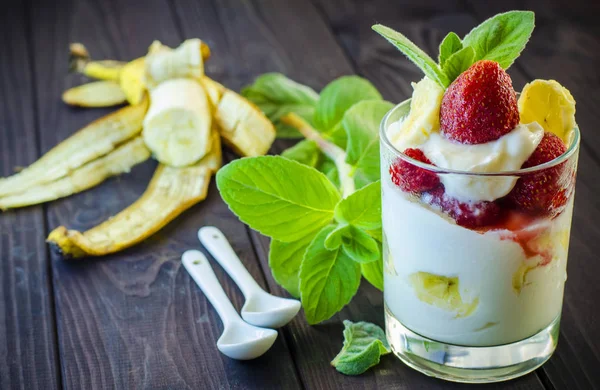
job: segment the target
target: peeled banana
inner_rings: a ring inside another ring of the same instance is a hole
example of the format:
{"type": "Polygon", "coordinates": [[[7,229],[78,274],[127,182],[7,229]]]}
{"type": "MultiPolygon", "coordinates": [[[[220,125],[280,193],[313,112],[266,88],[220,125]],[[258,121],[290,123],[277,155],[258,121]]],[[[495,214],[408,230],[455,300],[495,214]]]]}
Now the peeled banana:
{"type": "Polygon", "coordinates": [[[5,210],[11,208],[25,207],[58,199],[89,189],[99,184],[109,177],[129,172],[132,167],[150,158],[150,152],[140,136],[120,146],[115,150],[70,172],[66,176],[54,181],[41,184],[29,188],[24,192],[15,194],[0,198],[0,209],[5,210]]]}
{"type": "Polygon", "coordinates": [[[479,304],[479,299],[475,298],[472,302],[464,302],[459,289],[459,281],[457,277],[450,277],[423,272],[417,272],[410,275],[409,278],[418,299],[424,302],[444,310],[456,313],[456,317],[466,317],[473,313],[479,304]]]}
{"type": "Polygon", "coordinates": [[[211,144],[210,139],[212,116],[206,93],[199,83],[192,79],[181,78],[164,81],[151,91],[151,104],[144,121],[143,138],[157,160],[166,165],[177,167],[181,167],[193,164],[199,160],[210,151],[211,144]]]}
{"type": "Polygon", "coordinates": [[[148,105],[147,101],[137,106],[128,106],[93,122],[59,144],[31,165],[15,175],[0,179],[0,197],[21,193],[33,187],[59,179],[67,175],[74,170],[91,161],[112,151],[120,144],[140,134],[143,120],[148,105]]]}
{"type": "Polygon", "coordinates": [[[96,81],[71,88],[64,92],[61,99],[67,104],[75,106],[88,107],[109,107],[121,104],[126,101],[126,97],[119,84],[113,81],[96,81]]]}
{"type": "Polygon", "coordinates": [[[79,258],[87,256],[101,256],[116,252],[139,243],[159,230],[183,212],[195,204],[206,198],[207,191],[211,176],[215,168],[215,162],[220,159],[220,148],[218,152],[211,153],[198,163],[192,166],[181,168],[159,165],[145,193],[133,204],[115,216],[103,223],[83,233],[60,226],[51,232],[47,240],[53,248],[65,258],[79,258]]]}
{"type": "Polygon", "coordinates": [[[214,119],[225,142],[237,153],[242,156],[257,156],[266,154],[274,141],[276,133],[274,126],[259,108],[240,95],[226,88],[217,82],[207,77],[203,77],[201,81],[211,102],[214,112],[214,119]]]}

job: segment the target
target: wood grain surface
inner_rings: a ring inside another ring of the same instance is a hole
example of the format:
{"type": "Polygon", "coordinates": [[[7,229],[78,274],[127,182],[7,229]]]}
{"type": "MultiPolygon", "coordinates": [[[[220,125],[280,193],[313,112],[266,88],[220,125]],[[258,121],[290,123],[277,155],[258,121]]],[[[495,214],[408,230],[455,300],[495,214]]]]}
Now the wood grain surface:
{"type": "MultiPolygon", "coordinates": [[[[537,26],[531,42],[510,72],[517,90],[533,78],[555,78],[568,87],[578,101],[577,118],[583,134],[561,335],[557,352],[540,370],[516,380],[484,387],[519,389],[600,389],[600,284],[597,280],[600,273],[600,201],[600,133],[595,132],[600,100],[600,27],[596,21],[600,5],[584,1],[505,1],[498,4],[473,0],[368,1],[348,0],[148,0],[144,1],[30,0],[21,4],[12,4],[0,14],[0,173],[5,177],[17,166],[26,165],[89,122],[113,110],[105,109],[72,109],[60,102],[62,90],[86,82],[84,77],[67,74],[67,47],[73,40],[85,43],[93,57],[127,60],[142,56],[155,38],[173,47],[186,38],[199,37],[208,42],[213,54],[206,67],[207,74],[236,91],[264,72],[281,72],[318,90],[338,76],[355,73],[370,79],[388,100],[398,103],[411,95],[410,82],[422,78],[421,72],[386,41],[370,30],[373,23],[384,23],[401,31],[434,57],[443,36],[450,30],[462,35],[489,15],[510,9],[535,9],[537,26]]],[[[261,358],[248,362],[236,362],[221,355],[214,345],[223,328],[215,312],[181,266],[180,257],[184,250],[201,247],[195,235],[200,226],[213,225],[224,231],[246,267],[263,287],[279,296],[288,294],[274,282],[268,267],[268,239],[245,227],[226,207],[212,182],[208,197],[141,245],[100,260],[64,261],[49,253],[43,241],[49,230],[61,225],[85,231],[127,207],[143,192],[156,165],[150,161],[91,190],[45,205],[0,214],[0,388],[45,389],[227,389],[367,389],[464,388],[468,386],[431,379],[408,368],[392,356],[383,357],[381,364],[358,378],[341,375],[328,365],[342,345],[342,319],[371,321],[383,326],[383,295],[365,281],[351,303],[339,314],[317,326],[308,326],[302,314],[281,330],[274,348],[261,358]]],[[[213,261],[213,268],[235,306],[240,309],[245,299],[226,273],[213,261]]],[[[276,141],[271,153],[278,153],[294,143],[290,141],[276,141]]],[[[226,161],[235,158],[231,151],[225,151],[226,161]]]]}

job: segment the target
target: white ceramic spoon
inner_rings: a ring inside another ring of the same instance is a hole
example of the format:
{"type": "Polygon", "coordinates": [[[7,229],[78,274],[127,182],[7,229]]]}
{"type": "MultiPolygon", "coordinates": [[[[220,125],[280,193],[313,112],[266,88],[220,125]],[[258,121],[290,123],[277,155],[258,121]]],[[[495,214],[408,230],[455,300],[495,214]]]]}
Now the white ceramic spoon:
{"type": "Polygon", "coordinates": [[[217,311],[224,325],[224,330],[217,342],[217,348],[228,357],[239,360],[247,360],[256,358],[264,354],[275,342],[278,332],[272,329],[265,329],[248,324],[242,320],[223,290],[208,261],[204,254],[196,250],[188,250],[182,256],[182,263],[217,311]]]}
{"type": "Polygon", "coordinates": [[[223,233],[215,227],[209,226],[201,228],[198,232],[199,239],[204,246],[221,265],[237,284],[245,297],[246,301],[241,311],[242,318],[247,322],[256,326],[276,328],[286,325],[299,311],[302,304],[298,300],[276,297],[264,291],[249,273],[235,253],[223,233]]]}

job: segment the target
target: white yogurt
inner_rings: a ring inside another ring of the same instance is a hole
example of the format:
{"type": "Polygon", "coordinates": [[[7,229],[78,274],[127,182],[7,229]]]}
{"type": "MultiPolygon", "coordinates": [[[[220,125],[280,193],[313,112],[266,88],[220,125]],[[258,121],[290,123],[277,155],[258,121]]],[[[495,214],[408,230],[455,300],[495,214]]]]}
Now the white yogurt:
{"type": "Polygon", "coordinates": [[[483,234],[457,225],[450,219],[438,213],[395,187],[387,174],[382,176],[383,209],[383,231],[386,243],[384,273],[385,286],[384,291],[385,302],[388,308],[401,323],[416,333],[441,342],[470,346],[491,346],[514,342],[529,337],[549,325],[561,312],[564,285],[566,278],[567,251],[573,203],[572,198],[566,209],[557,219],[540,221],[546,225],[546,236],[540,240],[540,245],[547,246],[552,255],[551,263],[541,266],[544,261],[542,256],[527,257],[521,246],[513,240],[503,238],[511,233],[507,231],[491,231],[483,234]],[[458,277],[460,292],[463,302],[472,302],[478,298],[477,308],[466,317],[458,317],[456,312],[441,309],[418,299],[408,277],[417,272],[423,272],[450,277],[458,277]],[[525,276],[525,283],[518,292],[514,285],[514,278],[524,266],[531,268],[525,276]]]}

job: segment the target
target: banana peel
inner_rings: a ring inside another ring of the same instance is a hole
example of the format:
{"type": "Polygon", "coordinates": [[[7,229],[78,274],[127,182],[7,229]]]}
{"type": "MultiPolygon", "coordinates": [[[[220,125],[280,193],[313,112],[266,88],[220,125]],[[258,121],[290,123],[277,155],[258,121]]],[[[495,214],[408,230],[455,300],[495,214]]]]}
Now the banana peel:
{"type": "Polygon", "coordinates": [[[190,78],[198,80],[204,76],[204,61],[210,57],[210,48],[203,42],[199,39],[188,39],[175,49],[173,49],[163,44],[158,41],[154,41],[150,47],[145,60],[145,80],[146,86],[150,89],[154,88],[164,81],[173,79],[184,78],[190,78]]]}
{"type": "Polygon", "coordinates": [[[258,156],[266,154],[275,139],[276,133],[275,127],[259,108],[245,98],[208,77],[204,77],[200,80],[207,93],[212,105],[214,118],[224,142],[238,154],[247,157],[258,156]]]}
{"type": "MultiPolygon", "coordinates": [[[[198,163],[192,166],[180,168],[159,165],[147,189],[141,197],[130,206],[112,218],[97,226],[83,233],[75,230],[68,230],[62,225],[51,232],[47,239],[51,247],[64,258],[80,258],[90,256],[102,256],[119,251],[134,245],[144,240],[159,230],[187,209],[206,198],[208,187],[212,174],[218,170],[221,164],[221,151],[219,145],[213,145],[212,152],[198,163]]],[[[219,136],[213,136],[213,141],[219,142],[219,136]]]]}
{"type": "Polygon", "coordinates": [[[108,81],[119,81],[120,72],[126,63],[121,61],[111,60],[91,61],[89,53],[83,44],[79,43],[70,43],[69,69],[71,72],[75,72],[83,74],[91,78],[108,81]]]}
{"type": "Polygon", "coordinates": [[[119,84],[113,81],[96,81],[71,88],[65,91],[62,96],[62,101],[69,105],[84,107],[109,107],[121,104],[126,101],[126,97],[119,84]]]}
{"type": "Polygon", "coordinates": [[[62,142],[28,167],[16,174],[6,178],[0,178],[0,197],[21,193],[31,188],[60,179],[85,164],[113,151],[121,144],[141,134],[143,121],[148,105],[147,98],[143,103],[137,106],[128,106],[101,118],[93,122],[62,142]]]}
{"type": "Polygon", "coordinates": [[[0,198],[0,209],[4,210],[35,205],[65,197],[94,187],[110,177],[129,172],[132,167],[150,158],[151,153],[144,143],[140,136],[127,142],[108,154],[88,163],[81,167],[76,169],[63,178],[31,187],[24,192],[0,198]]]}

